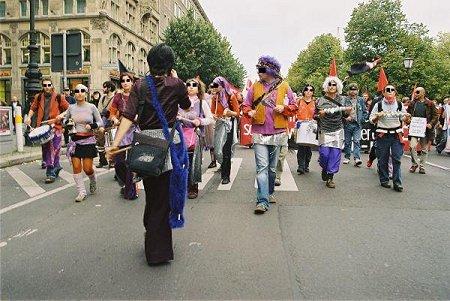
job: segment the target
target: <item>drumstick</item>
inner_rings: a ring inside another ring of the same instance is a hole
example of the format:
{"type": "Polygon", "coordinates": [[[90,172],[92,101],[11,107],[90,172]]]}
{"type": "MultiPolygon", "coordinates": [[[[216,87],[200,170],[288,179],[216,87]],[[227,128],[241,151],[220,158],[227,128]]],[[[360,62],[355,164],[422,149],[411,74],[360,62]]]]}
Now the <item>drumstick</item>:
{"type": "Polygon", "coordinates": [[[111,151],[110,154],[113,155],[113,156],[126,151],[131,149],[132,147],[133,146],[129,146],[124,148],[123,148],[116,151],[111,151]]]}
{"type": "Polygon", "coordinates": [[[41,124],[55,123],[56,121],[56,119],[49,119],[51,120],[42,121],[41,124]]]}

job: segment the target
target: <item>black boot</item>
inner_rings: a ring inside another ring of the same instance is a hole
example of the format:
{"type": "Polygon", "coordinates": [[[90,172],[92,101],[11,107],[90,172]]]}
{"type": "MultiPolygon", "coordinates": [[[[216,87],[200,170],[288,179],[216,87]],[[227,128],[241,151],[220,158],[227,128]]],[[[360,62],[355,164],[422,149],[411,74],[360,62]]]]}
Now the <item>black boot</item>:
{"type": "Polygon", "coordinates": [[[99,152],[99,164],[95,166],[98,168],[103,168],[104,166],[108,166],[108,163],[106,159],[105,152],[99,152]]]}

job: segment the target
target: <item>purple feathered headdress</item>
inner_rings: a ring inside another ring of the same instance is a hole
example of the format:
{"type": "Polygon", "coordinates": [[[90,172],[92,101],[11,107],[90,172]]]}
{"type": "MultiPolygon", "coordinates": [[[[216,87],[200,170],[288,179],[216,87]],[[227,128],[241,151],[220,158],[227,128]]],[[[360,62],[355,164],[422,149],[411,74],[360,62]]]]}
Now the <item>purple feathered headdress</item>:
{"type": "Polygon", "coordinates": [[[261,56],[258,61],[258,62],[256,66],[257,68],[262,67],[266,67],[267,69],[267,74],[268,74],[274,77],[280,77],[280,74],[281,66],[277,59],[275,57],[269,56],[261,56]]]}
{"type": "Polygon", "coordinates": [[[213,82],[221,86],[223,89],[218,95],[220,102],[224,108],[229,108],[228,101],[226,94],[230,97],[233,93],[234,86],[226,79],[223,77],[219,76],[214,79],[213,82]]]}

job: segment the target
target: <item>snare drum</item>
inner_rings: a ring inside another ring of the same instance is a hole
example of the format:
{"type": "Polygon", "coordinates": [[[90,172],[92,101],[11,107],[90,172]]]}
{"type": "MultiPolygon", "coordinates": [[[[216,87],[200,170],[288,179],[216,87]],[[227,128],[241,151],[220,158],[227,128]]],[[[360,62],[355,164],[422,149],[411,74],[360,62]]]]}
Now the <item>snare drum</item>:
{"type": "Polygon", "coordinates": [[[54,136],[54,132],[52,131],[52,127],[49,125],[43,125],[41,126],[36,128],[31,131],[28,135],[31,142],[34,143],[44,144],[52,140],[54,136]]]}

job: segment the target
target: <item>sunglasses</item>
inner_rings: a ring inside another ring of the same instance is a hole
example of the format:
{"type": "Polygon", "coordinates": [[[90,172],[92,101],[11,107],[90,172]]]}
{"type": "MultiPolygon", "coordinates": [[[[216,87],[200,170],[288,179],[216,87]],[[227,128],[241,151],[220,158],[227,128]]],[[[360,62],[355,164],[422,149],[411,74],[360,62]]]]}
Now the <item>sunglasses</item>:
{"type": "Polygon", "coordinates": [[[389,88],[385,88],[385,92],[389,93],[397,91],[394,89],[396,88],[392,88],[388,87],[389,88]]]}
{"type": "Polygon", "coordinates": [[[350,88],[351,91],[358,91],[358,89],[356,88],[350,88]]]}
{"type": "Polygon", "coordinates": [[[51,82],[50,84],[42,84],[43,87],[51,87],[52,86],[51,82]]]}
{"type": "Polygon", "coordinates": [[[216,83],[212,83],[211,85],[210,83],[210,88],[218,88],[219,86],[220,85],[216,83]]]}
{"type": "Polygon", "coordinates": [[[328,85],[329,87],[334,86],[338,86],[336,85],[338,84],[329,82],[328,85]]]}
{"type": "Polygon", "coordinates": [[[418,90],[419,91],[415,91],[415,94],[420,94],[422,92],[418,90]]]}
{"type": "Polygon", "coordinates": [[[194,82],[189,82],[185,84],[187,85],[185,86],[190,87],[194,87],[192,88],[198,87],[198,83],[194,82]]]}
{"type": "Polygon", "coordinates": [[[263,74],[267,72],[267,68],[265,67],[258,67],[258,73],[262,73],[263,74]]]}
{"type": "Polygon", "coordinates": [[[84,89],[75,89],[74,92],[77,93],[84,93],[87,91],[84,89]]]}
{"type": "Polygon", "coordinates": [[[132,80],[128,78],[129,79],[123,79],[122,78],[121,83],[127,82],[131,82],[132,80]]]}
{"type": "Polygon", "coordinates": [[[314,92],[314,89],[312,88],[308,88],[304,89],[304,92],[311,91],[309,92],[314,92]]]}

